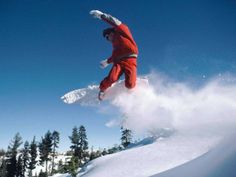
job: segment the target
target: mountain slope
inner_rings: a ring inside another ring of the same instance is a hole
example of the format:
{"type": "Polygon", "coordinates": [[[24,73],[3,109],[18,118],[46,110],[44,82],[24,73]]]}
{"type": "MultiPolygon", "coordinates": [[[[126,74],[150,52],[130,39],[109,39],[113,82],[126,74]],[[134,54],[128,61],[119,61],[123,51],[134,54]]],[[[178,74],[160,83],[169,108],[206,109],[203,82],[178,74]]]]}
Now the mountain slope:
{"type": "Polygon", "coordinates": [[[214,148],[210,151],[202,156],[190,162],[172,169],[156,175],[152,176],[153,177],[190,177],[188,176],[195,177],[235,177],[236,175],[235,167],[236,161],[236,146],[235,142],[236,138],[236,134],[228,138],[222,142],[218,146],[214,148]]]}
{"type": "Polygon", "coordinates": [[[216,140],[205,139],[203,138],[186,137],[178,135],[176,135],[169,138],[164,139],[160,139],[155,142],[151,144],[135,148],[130,149],[114,154],[105,156],[95,160],[87,164],[81,172],[80,175],[84,177],[112,177],[110,176],[119,177],[144,177],[153,175],[175,167],[182,164],[187,162],[205,153],[216,143],[216,140]]]}

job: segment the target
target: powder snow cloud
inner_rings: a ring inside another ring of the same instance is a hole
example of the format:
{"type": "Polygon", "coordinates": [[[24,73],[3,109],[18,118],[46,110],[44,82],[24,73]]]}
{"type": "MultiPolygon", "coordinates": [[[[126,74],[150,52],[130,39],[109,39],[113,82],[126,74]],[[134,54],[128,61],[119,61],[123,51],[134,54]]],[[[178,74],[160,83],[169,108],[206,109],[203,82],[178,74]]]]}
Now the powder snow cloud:
{"type": "MultiPolygon", "coordinates": [[[[165,130],[171,130],[186,134],[191,134],[199,136],[203,135],[206,136],[222,136],[233,131],[236,127],[236,80],[234,76],[226,75],[222,75],[211,79],[202,86],[194,87],[188,82],[178,82],[171,80],[167,77],[156,73],[152,73],[147,76],[149,81],[149,86],[139,86],[134,90],[132,94],[124,92],[115,97],[111,102],[112,106],[119,110],[121,115],[125,115],[124,126],[132,130],[137,134],[154,133],[165,130]]],[[[117,125],[119,120],[115,119],[107,123],[108,126],[117,125]]]]}

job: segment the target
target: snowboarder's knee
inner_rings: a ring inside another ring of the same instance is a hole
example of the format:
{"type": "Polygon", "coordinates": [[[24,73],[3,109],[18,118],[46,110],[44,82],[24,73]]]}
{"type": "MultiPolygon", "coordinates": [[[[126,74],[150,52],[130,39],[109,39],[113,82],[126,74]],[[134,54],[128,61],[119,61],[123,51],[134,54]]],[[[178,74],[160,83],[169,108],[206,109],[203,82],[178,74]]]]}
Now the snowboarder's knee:
{"type": "Polygon", "coordinates": [[[134,82],[135,83],[127,82],[125,84],[126,88],[131,89],[135,87],[136,83],[134,82]]]}
{"type": "Polygon", "coordinates": [[[110,77],[112,78],[109,78],[110,83],[113,83],[117,81],[118,79],[114,77],[110,77]]]}

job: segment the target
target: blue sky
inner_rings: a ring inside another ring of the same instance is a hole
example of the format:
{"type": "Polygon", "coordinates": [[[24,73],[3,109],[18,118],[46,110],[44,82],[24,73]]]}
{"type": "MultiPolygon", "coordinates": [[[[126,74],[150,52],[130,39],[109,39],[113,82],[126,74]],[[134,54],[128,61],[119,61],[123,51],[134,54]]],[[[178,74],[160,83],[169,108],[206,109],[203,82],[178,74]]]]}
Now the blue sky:
{"type": "Polygon", "coordinates": [[[181,81],[189,79],[199,82],[218,74],[227,72],[235,73],[236,69],[236,2],[232,0],[182,0],[176,1],[172,0],[128,1],[89,0],[85,1],[41,0],[24,0],[20,1],[0,1],[0,79],[1,83],[0,92],[0,119],[1,123],[0,136],[0,148],[6,148],[15,133],[19,131],[24,140],[32,141],[34,134],[38,140],[49,130],[56,130],[60,132],[62,141],[60,145],[61,150],[69,149],[69,136],[74,126],[84,125],[87,129],[90,146],[101,147],[107,147],[119,142],[120,133],[118,128],[108,128],[104,125],[112,116],[99,113],[95,108],[81,107],[77,105],[66,105],[59,99],[65,92],[92,84],[98,84],[103,77],[108,73],[108,69],[102,70],[98,67],[99,61],[109,57],[111,53],[111,46],[102,36],[102,30],[109,26],[103,22],[92,18],[89,14],[90,10],[97,9],[113,15],[129,26],[139,47],[138,71],[139,75],[146,75],[152,70],[163,73],[174,79],[181,81]]]}

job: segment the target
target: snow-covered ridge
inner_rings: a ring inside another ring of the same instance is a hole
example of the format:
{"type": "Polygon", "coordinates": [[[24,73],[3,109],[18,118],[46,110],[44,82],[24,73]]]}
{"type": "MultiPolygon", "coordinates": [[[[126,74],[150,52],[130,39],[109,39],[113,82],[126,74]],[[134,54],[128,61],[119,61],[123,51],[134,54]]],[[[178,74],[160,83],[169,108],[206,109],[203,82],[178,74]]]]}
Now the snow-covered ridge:
{"type": "Polygon", "coordinates": [[[187,163],[159,174],[155,175],[151,177],[190,177],[234,177],[236,176],[235,166],[236,162],[236,134],[234,133],[227,138],[223,140],[215,147],[210,151],[203,155],[187,163]]]}
{"type": "Polygon", "coordinates": [[[170,169],[187,162],[207,152],[218,140],[200,139],[201,138],[185,137],[177,135],[170,138],[159,139],[155,142],[151,144],[129,149],[115,154],[105,156],[95,160],[87,164],[78,176],[91,177],[112,177],[110,176],[119,177],[147,177],[170,169]]]}
{"type": "MultiPolygon", "coordinates": [[[[150,177],[148,176],[157,177],[208,177],[234,177],[236,174],[235,170],[236,156],[236,146],[235,142],[236,138],[236,134],[232,134],[227,138],[220,141],[216,139],[214,140],[206,138],[202,138],[184,137],[180,135],[175,135],[170,138],[159,139],[150,144],[132,148],[118,153],[104,156],[89,162],[80,172],[76,177],[112,177],[110,176],[119,177],[150,177]]],[[[52,177],[70,177],[70,174],[57,174],[52,177]]]]}

